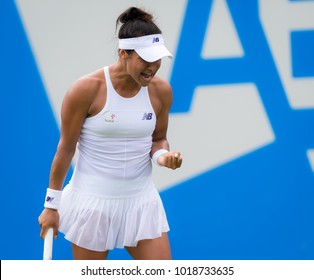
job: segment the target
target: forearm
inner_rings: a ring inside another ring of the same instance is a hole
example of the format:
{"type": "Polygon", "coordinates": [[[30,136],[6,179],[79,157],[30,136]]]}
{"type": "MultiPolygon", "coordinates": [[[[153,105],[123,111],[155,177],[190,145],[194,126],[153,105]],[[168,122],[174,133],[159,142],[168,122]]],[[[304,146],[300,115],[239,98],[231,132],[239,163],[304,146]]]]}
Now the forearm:
{"type": "Polygon", "coordinates": [[[75,151],[75,149],[71,149],[69,150],[61,148],[63,147],[58,147],[58,149],[55,156],[51,167],[49,183],[49,188],[57,190],[61,190],[63,186],[65,178],[69,170],[75,151]]]}
{"type": "Polygon", "coordinates": [[[161,139],[163,140],[154,141],[152,144],[151,152],[151,156],[154,155],[155,152],[161,149],[164,149],[169,151],[170,149],[168,141],[165,139],[161,139]]]}

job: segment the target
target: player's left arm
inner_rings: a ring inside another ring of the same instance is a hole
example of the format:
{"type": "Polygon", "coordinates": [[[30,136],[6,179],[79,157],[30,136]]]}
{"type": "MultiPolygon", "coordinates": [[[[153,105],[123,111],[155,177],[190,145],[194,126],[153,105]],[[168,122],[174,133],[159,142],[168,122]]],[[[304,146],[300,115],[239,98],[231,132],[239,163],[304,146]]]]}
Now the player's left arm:
{"type": "Polygon", "coordinates": [[[161,154],[156,160],[159,165],[167,167],[173,169],[180,167],[182,163],[182,157],[180,151],[171,151],[169,143],[167,139],[167,134],[170,110],[172,103],[173,96],[171,87],[169,83],[163,80],[159,79],[157,83],[155,83],[154,92],[155,101],[156,117],[156,126],[153,135],[153,140],[151,152],[151,157],[157,152],[161,150],[166,150],[170,152],[161,154]]]}

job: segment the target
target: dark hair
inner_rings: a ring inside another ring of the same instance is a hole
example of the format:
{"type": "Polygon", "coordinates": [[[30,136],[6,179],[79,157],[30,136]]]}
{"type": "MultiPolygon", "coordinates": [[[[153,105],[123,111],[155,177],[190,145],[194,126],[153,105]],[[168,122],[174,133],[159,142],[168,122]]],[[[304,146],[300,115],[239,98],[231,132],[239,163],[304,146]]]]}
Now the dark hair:
{"type": "Polygon", "coordinates": [[[158,26],[154,23],[152,15],[141,9],[136,7],[130,7],[117,18],[116,23],[116,30],[120,22],[122,24],[119,30],[118,34],[118,38],[121,39],[137,37],[148,35],[156,34],[160,34],[162,33],[158,26]]]}

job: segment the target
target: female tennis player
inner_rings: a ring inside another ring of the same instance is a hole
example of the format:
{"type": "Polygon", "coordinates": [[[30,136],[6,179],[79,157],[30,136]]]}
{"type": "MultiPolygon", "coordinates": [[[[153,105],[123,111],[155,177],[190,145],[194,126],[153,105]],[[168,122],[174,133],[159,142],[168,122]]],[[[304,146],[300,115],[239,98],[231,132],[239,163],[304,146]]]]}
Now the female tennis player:
{"type": "Polygon", "coordinates": [[[171,259],[171,252],[167,233],[169,228],[163,204],[152,180],[152,163],[172,169],[180,168],[182,160],[180,151],[170,151],[167,139],[167,132],[169,112],[172,102],[172,90],[169,83],[156,76],[163,57],[171,57],[171,54],[165,46],[161,31],[153,21],[153,16],[142,9],[131,7],[121,14],[116,21],[119,41],[118,58],[115,63],[82,77],[73,84],[64,97],[61,113],[61,135],[55,156],[52,164],[45,202],[44,209],[38,219],[41,227],[40,235],[43,239],[48,229],[52,226],[55,237],[60,230],[72,244],[73,259],[106,259],[109,251],[115,248],[125,248],[134,259],[171,259]],[[65,178],[77,147],[78,159],[70,182],[63,188],[65,178]]]}

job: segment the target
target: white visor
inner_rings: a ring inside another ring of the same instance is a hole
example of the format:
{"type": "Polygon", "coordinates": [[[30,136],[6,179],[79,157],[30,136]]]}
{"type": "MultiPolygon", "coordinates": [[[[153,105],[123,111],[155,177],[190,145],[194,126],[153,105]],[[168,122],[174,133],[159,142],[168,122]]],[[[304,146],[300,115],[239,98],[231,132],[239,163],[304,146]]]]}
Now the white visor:
{"type": "Polygon", "coordinates": [[[144,60],[148,62],[153,62],[158,60],[166,56],[172,58],[172,55],[166,47],[165,47],[163,38],[161,34],[155,34],[151,35],[144,36],[124,39],[119,39],[119,49],[130,50],[135,50],[138,55],[144,60]]]}

